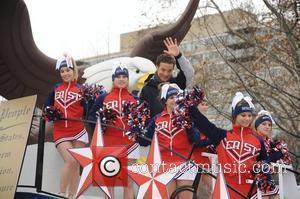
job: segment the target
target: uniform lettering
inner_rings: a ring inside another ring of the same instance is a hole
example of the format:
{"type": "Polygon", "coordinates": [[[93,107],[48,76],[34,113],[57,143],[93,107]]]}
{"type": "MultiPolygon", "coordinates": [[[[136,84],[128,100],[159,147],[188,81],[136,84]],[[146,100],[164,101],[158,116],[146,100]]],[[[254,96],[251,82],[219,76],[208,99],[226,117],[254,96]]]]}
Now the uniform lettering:
{"type": "MultiPolygon", "coordinates": [[[[240,141],[232,140],[228,141],[226,143],[226,149],[230,150],[228,149],[238,150],[240,149],[241,143],[240,141]]],[[[244,143],[243,146],[243,151],[251,153],[253,156],[257,150],[257,148],[251,144],[249,143],[244,143]]]]}
{"type": "Polygon", "coordinates": [[[227,141],[226,145],[226,149],[239,149],[240,147],[240,141],[227,141]]]}
{"type": "MultiPolygon", "coordinates": [[[[105,101],[105,105],[107,109],[119,109],[119,100],[114,100],[106,102],[105,101]]],[[[126,100],[122,100],[122,105],[126,103],[126,100]]]]}
{"type": "Polygon", "coordinates": [[[168,121],[161,121],[163,122],[158,122],[156,128],[157,126],[157,130],[164,129],[168,129],[168,121]]]}
{"type": "Polygon", "coordinates": [[[65,91],[59,91],[55,92],[55,100],[61,99],[59,100],[67,101],[71,100],[78,101],[81,99],[81,95],[75,92],[72,92],[70,91],[66,93],[65,91]]]}
{"type": "Polygon", "coordinates": [[[256,147],[252,145],[249,143],[245,143],[244,146],[244,150],[251,153],[253,155],[254,155],[256,151],[256,147]]]}
{"type": "Polygon", "coordinates": [[[114,100],[112,101],[106,102],[105,105],[107,109],[111,109],[118,108],[118,100],[114,100]]]}
{"type": "Polygon", "coordinates": [[[62,91],[59,91],[55,92],[55,100],[60,99],[64,99],[64,93],[66,92],[62,91]]]}

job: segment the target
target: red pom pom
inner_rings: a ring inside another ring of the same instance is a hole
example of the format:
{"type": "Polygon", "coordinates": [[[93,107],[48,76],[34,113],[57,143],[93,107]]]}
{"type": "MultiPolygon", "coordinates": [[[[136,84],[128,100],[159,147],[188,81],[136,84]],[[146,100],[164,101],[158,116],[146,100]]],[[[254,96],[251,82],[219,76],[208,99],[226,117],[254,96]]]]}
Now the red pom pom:
{"type": "Polygon", "coordinates": [[[176,96],[176,105],[174,111],[173,125],[174,125],[181,128],[183,127],[188,129],[192,127],[191,119],[190,118],[189,107],[193,106],[197,106],[198,104],[202,102],[205,96],[204,91],[199,88],[198,86],[194,86],[192,90],[187,90],[182,93],[176,96]]]}
{"type": "Polygon", "coordinates": [[[125,103],[123,106],[123,112],[128,122],[129,128],[128,132],[125,134],[129,136],[129,139],[135,138],[137,135],[142,134],[144,133],[146,126],[146,122],[149,118],[150,120],[150,110],[147,103],[144,100],[143,102],[137,101],[137,103],[129,102],[125,103]]]}
{"type": "Polygon", "coordinates": [[[80,88],[80,94],[81,94],[83,99],[87,101],[93,100],[94,102],[101,94],[106,93],[104,86],[100,85],[93,84],[91,85],[87,84],[83,84],[80,88]]]}

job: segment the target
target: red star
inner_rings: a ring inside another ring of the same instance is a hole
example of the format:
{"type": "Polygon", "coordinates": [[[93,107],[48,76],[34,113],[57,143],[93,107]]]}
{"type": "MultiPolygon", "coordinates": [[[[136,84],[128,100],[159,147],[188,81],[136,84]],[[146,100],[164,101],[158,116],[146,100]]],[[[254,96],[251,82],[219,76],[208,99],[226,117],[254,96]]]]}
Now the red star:
{"type": "Polygon", "coordinates": [[[102,136],[100,120],[98,119],[95,130],[90,147],[86,148],[83,148],[69,149],[70,152],[73,156],[80,164],[83,168],[83,171],[80,180],[76,195],[76,199],[77,198],[94,182],[98,185],[103,192],[111,199],[111,195],[107,186],[100,186],[100,181],[102,180],[101,175],[97,175],[99,169],[98,168],[100,157],[98,157],[104,154],[100,152],[103,150],[103,138],[102,136]]]}
{"type": "Polygon", "coordinates": [[[162,198],[168,198],[166,186],[173,178],[177,174],[175,170],[172,172],[168,172],[176,167],[169,167],[162,164],[157,137],[155,133],[151,146],[149,154],[147,160],[146,165],[134,165],[128,167],[128,173],[133,180],[139,185],[139,189],[137,199],[148,198],[153,198],[157,199],[162,198]]]}

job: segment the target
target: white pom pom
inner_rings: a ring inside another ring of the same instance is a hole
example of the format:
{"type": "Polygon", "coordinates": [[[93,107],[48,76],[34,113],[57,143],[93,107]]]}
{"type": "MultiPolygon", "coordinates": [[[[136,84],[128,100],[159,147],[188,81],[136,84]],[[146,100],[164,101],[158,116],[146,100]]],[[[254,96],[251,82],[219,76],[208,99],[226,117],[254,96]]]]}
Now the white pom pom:
{"type": "Polygon", "coordinates": [[[234,110],[236,106],[244,97],[244,95],[240,92],[236,92],[236,93],[232,101],[232,105],[231,106],[233,110],[234,110]]]}
{"type": "Polygon", "coordinates": [[[244,96],[242,92],[236,92],[235,97],[243,98],[244,96]]]}
{"type": "Polygon", "coordinates": [[[255,108],[253,103],[252,102],[252,98],[249,96],[245,96],[240,92],[236,92],[236,93],[232,101],[232,105],[231,105],[233,110],[234,110],[236,106],[240,101],[245,100],[249,105],[249,107],[254,109],[255,108]]]}

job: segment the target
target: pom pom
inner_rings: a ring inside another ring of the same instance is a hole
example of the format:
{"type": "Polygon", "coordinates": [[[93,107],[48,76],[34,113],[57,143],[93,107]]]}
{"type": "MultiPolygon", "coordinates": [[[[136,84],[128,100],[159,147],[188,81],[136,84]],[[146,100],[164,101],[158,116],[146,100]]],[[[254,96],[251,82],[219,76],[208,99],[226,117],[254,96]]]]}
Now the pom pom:
{"type": "Polygon", "coordinates": [[[205,95],[204,91],[199,88],[198,86],[194,86],[192,90],[186,90],[176,96],[176,105],[174,109],[174,112],[173,125],[181,128],[183,127],[188,129],[192,127],[192,123],[190,118],[189,107],[194,106],[196,106],[204,100],[205,95]]]}
{"type": "Polygon", "coordinates": [[[188,108],[183,109],[174,111],[174,114],[172,120],[173,125],[177,127],[182,128],[190,129],[192,127],[192,123],[190,117],[190,116],[188,108]]]}
{"type": "Polygon", "coordinates": [[[273,143],[274,145],[275,146],[271,149],[275,151],[280,151],[282,154],[282,158],[276,162],[282,163],[288,165],[292,164],[292,160],[289,154],[289,150],[287,145],[284,141],[280,140],[281,141],[276,141],[273,143]]]}
{"type": "Polygon", "coordinates": [[[102,108],[99,109],[96,114],[101,118],[101,122],[105,125],[106,124],[114,124],[117,117],[119,115],[117,111],[111,108],[107,108],[106,104],[104,103],[102,108]]]}
{"type": "Polygon", "coordinates": [[[146,127],[146,123],[149,118],[150,120],[150,110],[147,103],[144,101],[142,102],[138,100],[137,103],[129,102],[125,103],[123,106],[123,112],[128,122],[129,129],[128,130],[126,133],[127,136],[128,134],[129,139],[131,139],[135,138],[139,135],[143,134],[145,131],[146,127]]]}
{"type": "Polygon", "coordinates": [[[258,189],[264,193],[266,193],[274,190],[276,186],[274,181],[272,178],[271,174],[273,171],[270,165],[265,161],[259,161],[255,163],[253,167],[253,172],[255,176],[255,179],[258,189]]]}
{"type": "Polygon", "coordinates": [[[42,115],[43,119],[45,119],[47,121],[56,121],[61,119],[62,118],[62,114],[60,110],[57,108],[53,106],[46,106],[43,111],[42,115]]]}
{"type": "Polygon", "coordinates": [[[187,91],[187,95],[186,97],[189,102],[191,106],[196,106],[204,100],[205,96],[205,94],[203,90],[197,86],[196,87],[195,85],[191,91],[187,91]]]}
{"type": "Polygon", "coordinates": [[[83,99],[88,102],[90,101],[94,101],[101,95],[107,92],[106,91],[104,87],[105,86],[93,84],[92,85],[84,84],[80,87],[80,94],[81,94],[83,99]]]}

